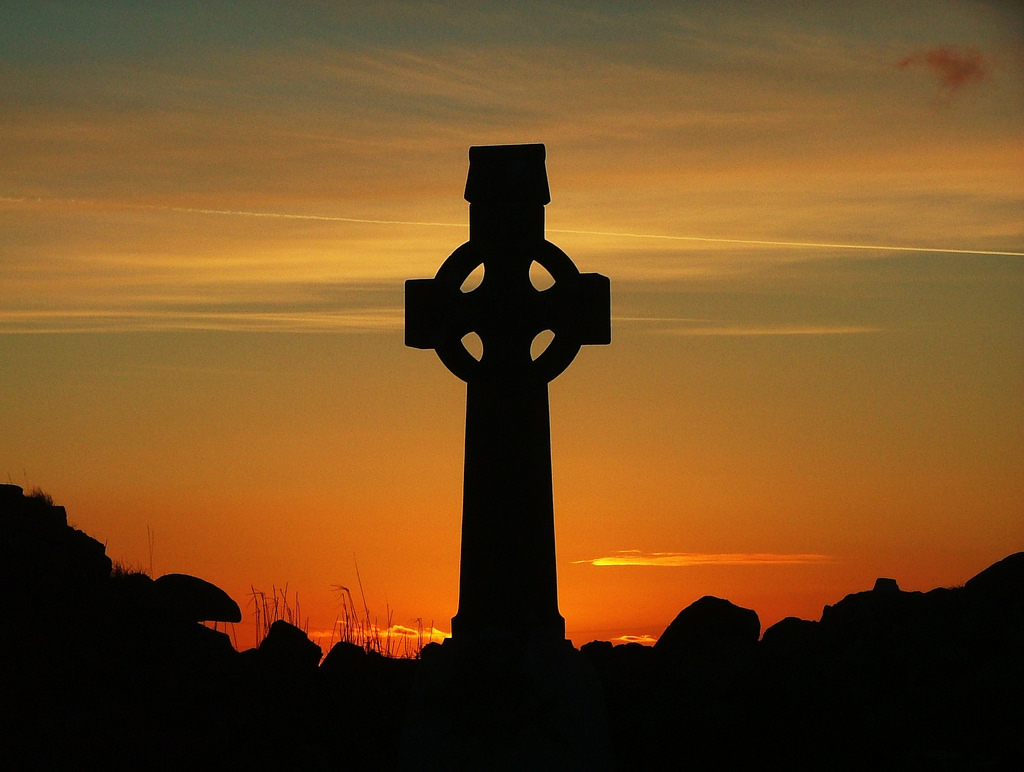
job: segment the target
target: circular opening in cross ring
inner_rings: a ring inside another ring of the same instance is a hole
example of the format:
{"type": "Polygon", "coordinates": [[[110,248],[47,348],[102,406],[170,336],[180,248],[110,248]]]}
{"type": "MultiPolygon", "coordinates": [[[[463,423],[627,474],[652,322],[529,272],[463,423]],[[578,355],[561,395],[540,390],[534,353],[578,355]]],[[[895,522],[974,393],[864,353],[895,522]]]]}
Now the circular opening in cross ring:
{"type": "Polygon", "coordinates": [[[529,273],[531,283],[536,290],[540,291],[544,291],[554,286],[555,280],[548,270],[541,265],[537,261],[533,261],[530,266],[529,273]]]}
{"type": "Polygon", "coordinates": [[[483,354],[483,342],[479,335],[475,332],[470,332],[461,338],[461,342],[466,350],[476,361],[481,361],[483,354]]]}
{"type": "Polygon", "coordinates": [[[553,330],[547,329],[538,333],[534,338],[531,344],[531,358],[535,361],[545,352],[552,342],[555,336],[553,330]]]}
{"type": "Polygon", "coordinates": [[[482,262],[469,274],[460,286],[460,291],[464,293],[469,293],[477,289],[482,283],[485,271],[484,265],[482,262]]]}

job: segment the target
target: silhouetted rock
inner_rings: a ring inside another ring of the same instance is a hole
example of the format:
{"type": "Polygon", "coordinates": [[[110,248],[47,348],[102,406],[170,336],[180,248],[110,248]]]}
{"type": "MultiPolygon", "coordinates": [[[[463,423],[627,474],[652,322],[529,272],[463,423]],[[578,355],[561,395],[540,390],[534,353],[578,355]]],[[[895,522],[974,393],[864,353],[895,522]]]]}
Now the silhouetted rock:
{"type": "Polygon", "coordinates": [[[320,673],[326,678],[342,683],[347,679],[359,676],[366,667],[367,655],[363,647],[343,640],[335,643],[320,664],[320,673]]]}
{"type": "MultiPolygon", "coordinates": [[[[380,684],[373,681],[379,675],[376,661],[370,662],[371,658],[363,647],[350,642],[340,641],[333,645],[320,664],[319,677],[323,683],[343,695],[346,691],[364,695],[375,690],[380,684]]],[[[379,659],[379,655],[375,655],[372,659],[379,659]]]]}
{"type": "Polygon", "coordinates": [[[618,667],[628,671],[651,668],[655,666],[655,647],[645,646],[635,641],[613,646],[611,661],[618,667]]]}
{"type": "Polygon", "coordinates": [[[526,640],[511,638],[466,644],[453,637],[420,666],[412,692],[402,740],[403,765],[432,770],[463,769],[574,769],[601,770],[613,767],[608,737],[608,724],[600,682],[589,661],[565,641],[551,641],[540,636],[526,640]]]}
{"type": "Polygon", "coordinates": [[[795,617],[786,617],[765,630],[761,639],[761,644],[764,649],[773,655],[784,658],[801,658],[817,652],[820,647],[821,641],[819,626],[817,622],[802,619],[795,617]]]}
{"type": "Polygon", "coordinates": [[[580,653],[592,662],[599,663],[604,663],[609,661],[613,655],[614,645],[609,641],[603,641],[595,640],[587,643],[580,647],[580,653]]]}
{"type": "Polygon", "coordinates": [[[879,659],[891,663],[909,656],[915,647],[930,647],[954,633],[962,605],[960,596],[947,590],[934,590],[928,593],[900,591],[891,580],[879,580],[871,591],[850,594],[837,603],[824,607],[820,623],[821,636],[836,656],[879,659]]]}
{"type": "MultiPolygon", "coordinates": [[[[194,768],[200,763],[226,764],[242,735],[224,729],[233,720],[225,696],[237,689],[238,656],[226,635],[196,623],[211,607],[210,594],[183,602],[182,582],[164,582],[162,587],[142,573],[114,572],[101,542],[68,525],[66,511],[42,493],[25,496],[18,486],[0,486],[0,582],[12,598],[0,620],[0,753],[4,768],[85,768],[94,761],[108,769],[133,769],[155,765],[164,768],[194,768]]],[[[207,583],[190,579],[191,588],[207,583]]]]}
{"type": "Polygon", "coordinates": [[[144,573],[126,573],[113,576],[105,589],[106,603],[106,613],[111,616],[137,620],[143,619],[150,620],[158,615],[153,579],[144,573]]]}
{"type": "Polygon", "coordinates": [[[420,653],[420,660],[428,660],[437,656],[441,656],[442,644],[438,642],[431,641],[424,645],[420,653]]]}
{"type": "Polygon", "coordinates": [[[892,594],[900,592],[900,589],[896,580],[891,578],[877,578],[872,591],[876,593],[887,593],[892,594]]]}
{"type": "Polygon", "coordinates": [[[755,611],[739,607],[726,600],[706,595],[685,608],[669,625],[655,644],[655,650],[667,657],[685,657],[697,654],[709,654],[727,650],[746,649],[756,644],[760,635],[760,621],[755,611]]]}
{"type": "Polygon", "coordinates": [[[319,645],[313,643],[301,629],[283,620],[277,620],[271,626],[266,636],[258,648],[260,656],[271,665],[285,668],[316,669],[322,656],[322,651],[319,645]]]}
{"type": "Polygon", "coordinates": [[[112,563],[105,553],[104,545],[81,531],[68,526],[64,507],[55,505],[46,495],[25,496],[20,486],[4,485],[0,487],[0,586],[4,587],[7,604],[5,608],[8,615],[17,618],[24,614],[49,614],[56,618],[77,608],[111,573],[112,563]]]}
{"type": "Polygon", "coordinates": [[[186,667],[190,672],[210,676],[211,670],[224,666],[227,661],[238,655],[226,633],[209,628],[202,624],[194,622],[160,627],[160,637],[152,650],[168,664],[173,664],[179,668],[186,667]]]}
{"type": "Polygon", "coordinates": [[[408,705],[416,723],[406,727],[405,754],[417,762],[426,750],[455,749],[457,756],[435,754],[417,766],[451,767],[457,760],[496,764],[495,747],[505,762],[527,768],[540,755],[557,762],[585,758],[589,769],[609,761],[588,727],[599,726],[618,769],[679,768],[1014,769],[1024,768],[1024,552],[1008,556],[957,588],[908,593],[886,578],[825,608],[819,623],[789,617],[767,629],[759,642],[755,613],[710,596],[681,611],[655,647],[597,641],[547,657],[517,647],[481,646],[462,659],[451,656],[451,645],[428,644],[420,661],[390,659],[348,643],[336,644],[317,668],[321,650],[300,630],[284,622],[275,623],[260,648],[236,653],[227,635],[199,624],[196,618],[234,615],[237,605],[202,579],[112,572],[100,543],[68,525],[64,508],[10,485],[0,487],[0,574],[15,596],[0,617],[0,766],[6,769],[275,768],[394,767],[408,705]],[[608,722],[594,711],[604,697],[608,722]]]}
{"type": "Polygon", "coordinates": [[[160,577],[154,581],[155,601],[168,619],[192,622],[241,622],[242,617],[239,605],[221,589],[209,582],[187,574],[168,574],[160,577]]]}
{"type": "Polygon", "coordinates": [[[966,582],[964,589],[975,601],[1002,606],[1019,613],[1024,607],[1024,552],[1017,552],[999,561],[966,582]]]}

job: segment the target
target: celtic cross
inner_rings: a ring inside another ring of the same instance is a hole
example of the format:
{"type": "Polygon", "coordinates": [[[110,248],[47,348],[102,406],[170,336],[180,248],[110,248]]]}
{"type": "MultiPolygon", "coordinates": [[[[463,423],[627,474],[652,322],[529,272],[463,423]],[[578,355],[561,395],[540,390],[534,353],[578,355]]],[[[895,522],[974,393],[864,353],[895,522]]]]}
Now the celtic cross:
{"type": "Polygon", "coordinates": [[[583,345],[611,343],[610,284],[606,276],[580,273],[568,256],[544,238],[544,206],[550,201],[543,144],[471,147],[465,198],[469,201],[470,239],[451,254],[432,278],[406,281],[406,346],[435,350],[442,362],[467,385],[467,400],[459,608],[451,623],[454,640],[472,640],[495,634],[523,634],[564,638],[564,624],[557,601],[549,412],[547,384],[567,368],[583,345]],[[543,291],[533,285],[530,268],[535,262],[547,271],[554,283],[543,291]],[[469,352],[463,340],[474,332],[484,347],[479,357],[469,352]],[[546,331],[554,334],[545,350],[534,357],[535,337],[546,331]],[[477,287],[465,292],[466,280],[482,265],[484,277],[477,287]]]}

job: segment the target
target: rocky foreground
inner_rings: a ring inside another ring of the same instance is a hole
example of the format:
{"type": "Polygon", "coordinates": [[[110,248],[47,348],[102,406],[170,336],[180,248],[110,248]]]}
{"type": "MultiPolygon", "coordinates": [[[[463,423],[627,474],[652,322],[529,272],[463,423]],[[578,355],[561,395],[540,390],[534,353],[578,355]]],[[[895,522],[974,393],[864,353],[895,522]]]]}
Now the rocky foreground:
{"type": "MultiPolygon", "coordinates": [[[[297,628],[277,621],[259,648],[237,653],[226,635],[202,625],[203,621],[239,621],[239,606],[216,587],[195,577],[173,574],[159,578],[114,571],[102,544],[68,525],[64,508],[12,485],[0,485],[0,585],[6,601],[0,617],[0,765],[5,769],[290,769],[405,768],[418,753],[401,739],[417,671],[442,653],[437,643],[425,647],[422,660],[387,659],[342,642],[325,655],[297,628]]],[[[653,647],[592,642],[573,655],[599,683],[607,729],[608,767],[623,770],[650,768],[1024,769],[1024,553],[1014,553],[957,588],[905,593],[890,579],[826,607],[819,622],[788,618],[762,632],[756,613],[715,597],[703,598],[682,611],[653,647]]],[[[508,737],[547,732],[557,744],[557,727],[508,726],[508,737]]],[[[503,659],[508,684],[515,686],[515,657],[503,659]]],[[[427,768],[446,768],[446,759],[422,758],[427,768]]]]}

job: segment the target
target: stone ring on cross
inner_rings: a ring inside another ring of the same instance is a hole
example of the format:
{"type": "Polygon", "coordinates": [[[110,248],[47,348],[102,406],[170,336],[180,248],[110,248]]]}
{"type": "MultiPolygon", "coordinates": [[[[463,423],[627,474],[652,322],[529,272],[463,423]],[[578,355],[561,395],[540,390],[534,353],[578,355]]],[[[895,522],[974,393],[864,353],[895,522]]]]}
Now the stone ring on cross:
{"type": "Polygon", "coordinates": [[[550,382],[567,368],[584,344],[608,342],[607,312],[610,290],[607,278],[599,274],[581,274],[570,258],[555,245],[543,239],[533,243],[509,245],[471,241],[454,250],[432,279],[414,280],[407,283],[407,307],[410,326],[429,334],[417,347],[434,348],[442,362],[459,378],[467,382],[479,379],[517,377],[550,382]],[[543,290],[534,286],[529,273],[534,262],[548,272],[554,284],[543,290]],[[554,334],[549,344],[534,360],[531,350],[534,339],[545,330],[554,334]],[[462,340],[471,333],[478,335],[484,350],[479,359],[468,351],[462,340]],[[466,292],[462,289],[468,277],[483,265],[483,278],[478,286],[466,292]]]}

